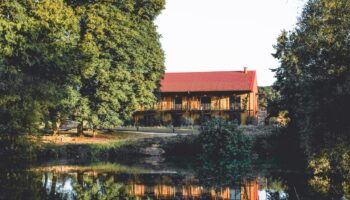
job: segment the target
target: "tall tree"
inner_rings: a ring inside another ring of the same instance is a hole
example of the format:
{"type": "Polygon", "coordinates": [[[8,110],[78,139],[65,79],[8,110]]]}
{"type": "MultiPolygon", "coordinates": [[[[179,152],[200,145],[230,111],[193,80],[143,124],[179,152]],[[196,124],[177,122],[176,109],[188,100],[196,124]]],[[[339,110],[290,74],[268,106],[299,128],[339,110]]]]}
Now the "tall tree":
{"type": "Polygon", "coordinates": [[[288,110],[291,121],[290,128],[295,133],[299,133],[302,146],[309,154],[319,151],[321,147],[331,146],[336,144],[340,141],[350,143],[349,134],[350,128],[347,115],[350,110],[350,39],[349,35],[350,25],[350,2],[347,0],[309,0],[304,9],[295,30],[288,32],[284,31],[278,39],[274,56],[281,61],[281,65],[275,70],[277,80],[273,87],[281,93],[280,104],[282,108],[288,110]]]}
{"type": "Polygon", "coordinates": [[[0,81],[0,124],[1,132],[10,133],[27,133],[34,132],[38,125],[48,114],[50,108],[54,108],[57,101],[62,98],[66,86],[73,82],[76,71],[73,54],[76,50],[76,45],[79,38],[79,22],[72,9],[61,0],[53,1],[46,0],[40,1],[22,0],[24,1],[2,1],[0,5],[0,81]]]}
{"type": "Polygon", "coordinates": [[[153,20],[164,6],[164,1],[119,1],[81,2],[74,1],[72,5],[76,7],[76,11],[81,18],[81,35],[80,46],[85,54],[82,60],[83,70],[81,81],[82,85],[79,91],[81,95],[80,104],[76,105],[78,110],[76,117],[81,123],[86,120],[93,128],[112,128],[123,123],[123,121],[130,118],[132,114],[138,107],[150,105],[155,101],[154,93],[157,89],[161,78],[164,72],[164,57],[159,40],[159,35],[156,31],[156,27],[153,20]]]}
{"type": "Polygon", "coordinates": [[[100,1],[80,0],[62,0],[52,1],[46,0],[36,1],[28,0],[18,1],[3,1],[0,8],[1,15],[0,20],[0,79],[0,131],[8,133],[33,133],[40,123],[46,120],[52,121],[54,132],[57,131],[59,119],[63,116],[72,116],[82,123],[79,130],[84,130],[82,125],[85,120],[94,128],[111,128],[121,124],[140,106],[149,106],[155,101],[154,94],[158,88],[160,80],[164,71],[164,54],[161,47],[155,25],[153,21],[164,7],[164,0],[142,0],[120,1],[104,0],[100,1]]]}

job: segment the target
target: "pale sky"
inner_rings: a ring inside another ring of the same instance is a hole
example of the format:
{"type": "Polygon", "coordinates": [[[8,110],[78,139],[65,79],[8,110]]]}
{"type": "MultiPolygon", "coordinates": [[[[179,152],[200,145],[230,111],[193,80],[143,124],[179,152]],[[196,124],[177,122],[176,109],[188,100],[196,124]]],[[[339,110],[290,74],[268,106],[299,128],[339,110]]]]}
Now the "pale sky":
{"type": "Polygon", "coordinates": [[[167,0],[166,8],[156,20],[158,27],[158,32],[162,35],[161,42],[166,55],[166,60],[165,64],[167,72],[206,71],[215,71],[242,70],[245,65],[248,69],[257,71],[259,86],[271,85],[275,81],[274,74],[268,69],[277,67],[280,63],[270,55],[275,51],[272,46],[276,43],[276,39],[283,29],[290,30],[294,27],[298,16],[300,16],[305,0],[191,0],[167,0]]]}

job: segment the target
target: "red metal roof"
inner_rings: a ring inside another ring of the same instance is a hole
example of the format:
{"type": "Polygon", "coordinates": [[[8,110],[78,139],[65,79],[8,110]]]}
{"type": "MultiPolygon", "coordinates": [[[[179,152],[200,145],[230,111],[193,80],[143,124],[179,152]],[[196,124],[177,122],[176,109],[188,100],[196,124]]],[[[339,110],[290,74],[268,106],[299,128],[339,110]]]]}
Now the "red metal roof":
{"type": "Polygon", "coordinates": [[[216,72],[183,72],[165,73],[165,74],[161,82],[161,92],[199,92],[222,91],[252,91],[256,77],[256,71],[248,71],[245,73],[242,71],[218,71],[216,72]]]}

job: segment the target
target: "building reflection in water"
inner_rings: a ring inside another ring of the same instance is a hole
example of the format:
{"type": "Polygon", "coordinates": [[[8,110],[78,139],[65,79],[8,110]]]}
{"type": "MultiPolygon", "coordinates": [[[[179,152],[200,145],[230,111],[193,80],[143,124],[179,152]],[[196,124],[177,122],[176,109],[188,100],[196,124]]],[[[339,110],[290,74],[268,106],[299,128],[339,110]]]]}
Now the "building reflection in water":
{"type": "Polygon", "coordinates": [[[255,180],[246,182],[240,186],[229,188],[231,187],[220,188],[218,191],[213,188],[206,188],[202,186],[194,185],[163,185],[161,184],[153,186],[149,186],[136,184],[132,185],[131,194],[140,197],[149,196],[153,196],[157,198],[166,199],[171,199],[179,197],[186,199],[199,199],[203,197],[210,197],[211,199],[234,200],[259,200],[259,183],[257,177],[255,180]]]}
{"type": "Polygon", "coordinates": [[[56,193],[59,193],[67,199],[75,199],[81,190],[89,190],[93,187],[98,188],[98,193],[101,194],[109,189],[108,187],[115,187],[115,185],[110,185],[106,184],[109,180],[116,184],[124,185],[127,191],[124,195],[132,197],[139,197],[136,199],[143,199],[149,197],[153,199],[211,199],[234,200],[259,200],[259,186],[266,184],[266,178],[255,178],[243,181],[235,186],[218,188],[204,186],[193,176],[188,177],[175,174],[116,174],[109,172],[98,173],[94,171],[74,172],[71,171],[67,172],[48,171],[50,172],[42,172],[42,183],[48,195],[56,193]],[[91,187],[88,186],[90,183],[91,187]]]}

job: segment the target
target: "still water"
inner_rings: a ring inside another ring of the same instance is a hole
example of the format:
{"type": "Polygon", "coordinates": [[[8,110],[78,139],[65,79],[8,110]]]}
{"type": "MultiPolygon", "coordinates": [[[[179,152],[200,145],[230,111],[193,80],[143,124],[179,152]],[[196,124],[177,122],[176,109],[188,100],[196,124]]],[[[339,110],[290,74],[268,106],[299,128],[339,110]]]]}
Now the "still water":
{"type": "MultiPolygon", "coordinates": [[[[290,170],[281,170],[272,164],[261,163],[248,166],[244,164],[244,168],[235,168],[235,177],[219,170],[193,165],[190,161],[141,160],[133,163],[123,162],[75,163],[65,161],[41,164],[24,169],[6,168],[1,170],[0,177],[0,199],[6,200],[17,199],[29,200],[44,199],[50,200],[55,199],[129,199],[207,199],[240,200],[289,199],[322,199],[322,195],[310,186],[307,176],[301,172],[290,170]]],[[[342,199],[341,195],[333,199],[342,199]]]]}

